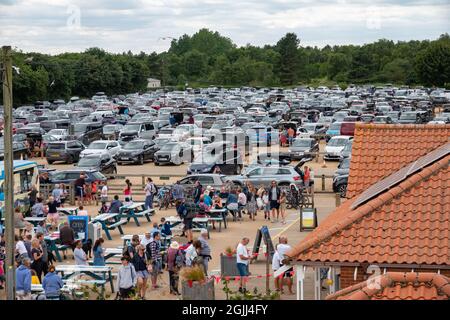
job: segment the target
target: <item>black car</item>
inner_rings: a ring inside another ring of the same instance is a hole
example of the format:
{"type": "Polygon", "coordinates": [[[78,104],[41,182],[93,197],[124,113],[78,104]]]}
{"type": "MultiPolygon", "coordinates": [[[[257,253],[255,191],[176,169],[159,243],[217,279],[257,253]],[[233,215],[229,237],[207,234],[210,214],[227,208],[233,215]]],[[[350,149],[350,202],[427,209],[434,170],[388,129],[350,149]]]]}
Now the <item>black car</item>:
{"type": "Polygon", "coordinates": [[[48,164],[52,164],[56,161],[62,161],[66,163],[73,163],[78,161],[80,157],[80,153],[86,148],[82,143],[77,140],[72,140],[68,141],[48,142],[46,152],[46,157],[48,164]]]}
{"type": "Polygon", "coordinates": [[[107,181],[107,178],[103,174],[96,170],[91,169],[87,170],[80,168],[73,168],[75,169],[55,171],[51,172],[49,177],[50,183],[55,184],[63,183],[66,184],[74,183],[80,176],[81,173],[84,173],[86,183],[98,182],[107,181]]]}
{"type": "Polygon", "coordinates": [[[345,197],[346,196],[346,192],[348,180],[348,174],[344,174],[346,175],[340,175],[334,176],[333,181],[333,190],[335,193],[339,193],[341,197],[345,197]]]}
{"type": "Polygon", "coordinates": [[[117,163],[110,155],[106,153],[101,154],[96,154],[88,155],[80,159],[76,167],[81,169],[88,170],[92,169],[100,172],[103,174],[117,174],[117,163]]]}
{"type": "MultiPolygon", "coordinates": [[[[16,160],[24,159],[28,159],[29,151],[24,141],[13,141],[13,159],[16,160]]],[[[3,138],[1,139],[0,140],[0,161],[4,161],[4,142],[3,138]]]]}
{"type": "Polygon", "coordinates": [[[131,163],[144,164],[145,161],[152,160],[154,159],[154,154],[160,149],[154,142],[150,140],[139,139],[131,141],[124,145],[124,146],[118,153],[116,157],[119,165],[125,163],[131,163]]]}
{"type": "Polygon", "coordinates": [[[216,154],[213,152],[209,152],[205,151],[199,154],[189,166],[187,170],[187,174],[214,173],[215,169],[219,168],[222,174],[230,175],[241,174],[243,167],[243,161],[240,152],[237,150],[229,150],[224,152],[220,152],[216,154]]]}

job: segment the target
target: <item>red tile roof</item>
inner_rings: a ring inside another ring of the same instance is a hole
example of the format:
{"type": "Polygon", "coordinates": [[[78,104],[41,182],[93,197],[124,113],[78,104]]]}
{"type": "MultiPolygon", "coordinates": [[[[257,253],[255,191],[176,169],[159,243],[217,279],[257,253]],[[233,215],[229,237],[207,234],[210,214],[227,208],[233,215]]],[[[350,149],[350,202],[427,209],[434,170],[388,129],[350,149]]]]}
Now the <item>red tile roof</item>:
{"type": "Polygon", "coordinates": [[[434,273],[413,273],[389,272],[387,273],[370,279],[355,285],[346,288],[326,297],[326,300],[450,300],[450,279],[446,276],[434,273]]]}
{"type": "Polygon", "coordinates": [[[450,265],[450,186],[450,172],[449,167],[450,153],[439,160],[430,164],[417,173],[411,175],[395,186],[354,209],[350,209],[357,197],[346,201],[332,213],[311,233],[287,254],[298,261],[373,263],[380,264],[417,264],[446,266],[450,265]]]}
{"type": "Polygon", "coordinates": [[[432,150],[448,142],[450,138],[450,125],[427,125],[399,125],[365,124],[357,123],[355,131],[347,190],[347,197],[350,198],[360,193],[376,182],[398,170],[405,165],[413,161],[426,154],[432,150]]]}

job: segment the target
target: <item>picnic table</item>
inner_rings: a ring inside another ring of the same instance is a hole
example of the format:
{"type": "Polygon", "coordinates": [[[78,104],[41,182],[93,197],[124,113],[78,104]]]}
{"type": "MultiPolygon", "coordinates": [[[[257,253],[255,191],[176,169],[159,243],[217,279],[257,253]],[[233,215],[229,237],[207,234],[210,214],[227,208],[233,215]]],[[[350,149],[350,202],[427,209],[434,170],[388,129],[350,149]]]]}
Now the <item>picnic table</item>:
{"type": "Polygon", "coordinates": [[[208,213],[210,221],[220,222],[219,223],[219,232],[221,232],[221,227],[223,221],[224,224],[224,228],[227,229],[227,223],[226,218],[228,211],[228,209],[227,208],[224,208],[220,209],[211,209],[208,213]]]}
{"type": "Polygon", "coordinates": [[[104,289],[106,282],[110,283],[112,293],[114,293],[114,287],[112,275],[112,268],[108,266],[99,266],[77,265],[58,265],[54,268],[57,273],[61,273],[62,280],[67,283],[84,284],[94,284],[103,288],[101,294],[104,295],[104,289]],[[85,275],[91,278],[93,280],[86,280],[82,279],[72,280],[75,276],[79,276],[81,275],[85,275]]]}
{"type": "Polygon", "coordinates": [[[145,209],[145,203],[143,202],[136,202],[129,205],[125,205],[120,208],[119,210],[120,218],[126,218],[129,223],[130,219],[134,219],[135,222],[137,226],[141,226],[138,220],[139,217],[145,217],[149,223],[151,220],[150,215],[154,215],[155,211],[153,208],[145,209]]]}
{"type": "Polygon", "coordinates": [[[34,227],[37,227],[39,223],[46,220],[46,217],[25,217],[24,220],[32,224],[33,224],[34,227]]]}
{"type": "MultiPolygon", "coordinates": [[[[210,220],[209,217],[196,217],[194,218],[193,219],[193,231],[201,231],[199,230],[204,229],[208,230],[208,239],[210,238],[209,233],[209,224],[210,220]]],[[[177,216],[169,216],[171,217],[166,217],[166,221],[167,221],[171,224],[171,228],[173,228],[181,224],[182,220],[177,216]]]]}
{"type": "Polygon", "coordinates": [[[66,215],[67,216],[73,215],[77,215],[79,210],[78,207],[59,207],[58,209],[57,207],[57,211],[66,215]]]}
{"type": "Polygon", "coordinates": [[[92,220],[93,223],[96,222],[100,223],[106,235],[109,240],[112,240],[112,238],[109,231],[114,229],[117,228],[122,236],[124,234],[121,226],[129,222],[125,219],[120,219],[120,214],[114,213],[106,213],[95,216],[92,220]]]}

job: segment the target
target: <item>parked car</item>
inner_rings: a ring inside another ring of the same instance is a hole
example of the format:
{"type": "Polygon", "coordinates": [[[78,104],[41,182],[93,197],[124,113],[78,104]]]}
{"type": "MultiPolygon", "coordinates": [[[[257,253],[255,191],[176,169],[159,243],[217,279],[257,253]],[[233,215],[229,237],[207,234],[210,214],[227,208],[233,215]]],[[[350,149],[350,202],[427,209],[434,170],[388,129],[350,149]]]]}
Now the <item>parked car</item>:
{"type": "MultiPolygon", "coordinates": [[[[13,159],[16,160],[24,159],[28,159],[29,153],[29,151],[24,141],[19,142],[13,141],[12,145],[13,147],[13,159]]],[[[1,139],[0,140],[0,161],[4,161],[4,142],[3,138],[1,139]]]]}
{"type": "Polygon", "coordinates": [[[93,154],[103,153],[107,153],[112,157],[114,158],[117,154],[121,148],[118,142],[117,141],[109,140],[96,140],[98,141],[93,141],[86,149],[81,152],[80,157],[82,157],[93,154]]]}
{"type": "Polygon", "coordinates": [[[335,193],[339,193],[341,197],[345,197],[346,195],[347,186],[348,182],[348,174],[346,175],[339,175],[334,177],[333,180],[333,190],[335,193]]]}
{"type": "Polygon", "coordinates": [[[156,131],[152,122],[148,121],[141,121],[137,122],[129,122],[124,126],[119,135],[119,138],[124,144],[136,138],[151,140],[156,137],[156,131]]]}
{"type": "Polygon", "coordinates": [[[161,149],[155,153],[154,158],[155,165],[166,164],[171,164],[180,165],[183,163],[191,161],[193,158],[193,152],[192,147],[184,142],[169,142],[161,147],[161,149]]]}
{"type": "Polygon", "coordinates": [[[84,145],[88,145],[92,142],[96,140],[100,140],[102,137],[102,126],[101,122],[89,122],[85,123],[78,123],[74,124],[74,133],[78,140],[84,144],[84,145]]]}
{"type": "Polygon", "coordinates": [[[49,179],[52,184],[57,184],[61,183],[68,184],[75,182],[79,178],[81,173],[85,174],[85,179],[86,183],[90,183],[94,182],[98,183],[102,182],[107,181],[107,178],[100,172],[96,170],[79,168],[73,168],[75,169],[63,170],[59,170],[50,172],[49,179]]]}
{"type": "Polygon", "coordinates": [[[297,171],[298,167],[287,166],[277,167],[270,167],[260,166],[252,169],[245,173],[246,174],[231,176],[227,176],[225,180],[233,182],[235,185],[244,186],[244,182],[249,181],[256,186],[264,185],[265,187],[269,187],[274,179],[280,187],[288,187],[291,183],[300,184],[302,183],[300,173],[297,171]]]}
{"type": "Polygon", "coordinates": [[[350,139],[346,144],[341,153],[341,160],[347,158],[351,157],[352,147],[353,143],[353,139],[350,139]]]}
{"type": "Polygon", "coordinates": [[[52,164],[56,161],[62,161],[66,163],[73,163],[78,161],[80,157],[80,153],[86,148],[82,143],[77,140],[70,140],[66,141],[50,142],[48,143],[46,153],[46,157],[48,164],[52,164]]]}
{"type": "Polygon", "coordinates": [[[325,152],[324,157],[325,160],[339,160],[341,156],[343,150],[348,141],[354,138],[350,136],[336,136],[332,138],[331,138],[327,144],[325,148],[325,152]]]}
{"type": "Polygon", "coordinates": [[[106,153],[101,153],[99,154],[93,154],[87,155],[80,159],[76,167],[86,170],[95,170],[100,172],[103,174],[117,174],[117,164],[115,159],[110,155],[106,153]]]}
{"type": "Polygon", "coordinates": [[[115,124],[104,125],[102,131],[103,129],[102,134],[103,134],[102,138],[107,140],[111,139],[112,140],[117,140],[120,132],[122,130],[123,126],[122,124],[117,123],[115,124]]]}
{"type": "Polygon", "coordinates": [[[341,128],[342,122],[335,122],[331,123],[326,132],[326,136],[325,139],[327,143],[332,137],[337,136],[341,134],[341,128]]]}
{"type": "Polygon", "coordinates": [[[137,139],[139,140],[134,140],[127,143],[119,152],[116,157],[118,164],[131,163],[144,164],[145,161],[153,160],[155,152],[159,151],[159,147],[153,140],[149,140],[137,139]]]}
{"type": "Polygon", "coordinates": [[[380,124],[390,124],[394,123],[390,116],[377,116],[373,119],[373,123],[380,124]]]}
{"type": "Polygon", "coordinates": [[[198,173],[213,173],[216,168],[219,168],[222,174],[240,174],[243,168],[243,162],[241,154],[238,150],[232,150],[231,149],[224,151],[220,152],[211,152],[207,150],[197,155],[193,162],[189,166],[187,170],[187,174],[198,173]]]}
{"type": "Polygon", "coordinates": [[[298,138],[293,141],[293,142],[291,146],[289,147],[288,152],[290,153],[291,159],[295,160],[296,159],[301,159],[306,158],[313,159],[315,155],[309,155],[304,153],[308,153],[319,152],[319,144],[316,139],[310,138],[298,138]]]}
{"type": "Polygon", "coordinates": [[[223,186],[226,180],[226,176],[219,174],[192,174],[180,180],[180,184],[183,188],[185,192],[191,192],[196,182],[199,181],[202,186],[205,187],[210,186],[218,190],[223,186]]]}

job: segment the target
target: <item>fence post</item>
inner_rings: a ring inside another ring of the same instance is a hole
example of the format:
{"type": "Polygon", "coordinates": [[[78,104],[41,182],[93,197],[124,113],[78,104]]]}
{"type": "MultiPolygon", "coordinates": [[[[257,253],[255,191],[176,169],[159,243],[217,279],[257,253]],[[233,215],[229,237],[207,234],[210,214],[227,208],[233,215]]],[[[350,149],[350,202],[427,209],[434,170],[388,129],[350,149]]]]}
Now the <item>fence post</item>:
{"type": "Polygon", "coordinates": [[[70,203],[71,205],[75,205],[75,191],[74,184],[70,184],[69,187],[69,195],[70,203]]]}
{"type": "Polygon", "coordinates": [[[340,206],[341,202],[341,197],[339,193],[335,193],[335,206],[338,207],[340,206]]]}
{"type": "Polygon", "coordinates": [[[146,187],[145,186],[145,175],[142,175],[141,180],[142,178],[142,188],[146,187]]]}
{"type": "Polygon", "coordinates": [[[325,174],[322,174],[322,191],[325,191],[325,174]]]}

